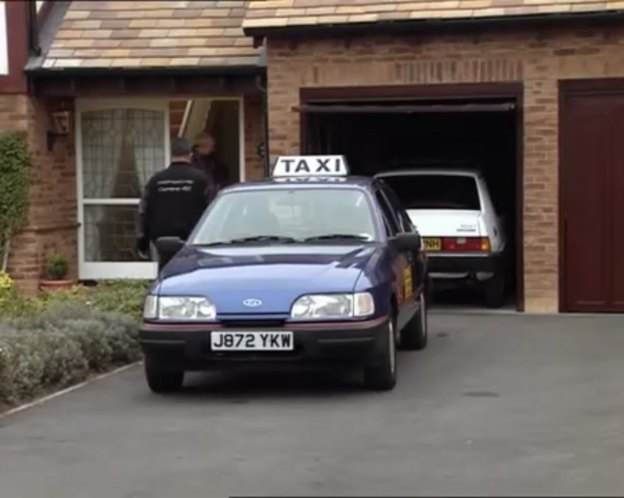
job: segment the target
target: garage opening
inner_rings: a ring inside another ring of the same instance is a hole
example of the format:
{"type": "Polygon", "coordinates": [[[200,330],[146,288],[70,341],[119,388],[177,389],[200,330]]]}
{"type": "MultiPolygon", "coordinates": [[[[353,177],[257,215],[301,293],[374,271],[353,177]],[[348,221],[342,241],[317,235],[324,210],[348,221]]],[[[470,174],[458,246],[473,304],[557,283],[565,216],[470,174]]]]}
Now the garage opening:
{"type": "MultiPolygon", "coordinates": [[[[505,273],[505,308],[523,309],[522,294],[521,220],[522,208],[518,102],[513,98],[492,98],[461,98],[429,100],[400,99],[332,100],[305,100],[297,110],[302,113],[302,152],[309,154],[340,154],[346,156],[353,174],[374,175],[384,171],[400,169],[472,169],[482,173],[497,213],[503,219],[509,263],[505,273]]],[[[453,284],[449,281],[435,279],[433,305],[483,307],[483,295],[474,286],[453,284]]]]}

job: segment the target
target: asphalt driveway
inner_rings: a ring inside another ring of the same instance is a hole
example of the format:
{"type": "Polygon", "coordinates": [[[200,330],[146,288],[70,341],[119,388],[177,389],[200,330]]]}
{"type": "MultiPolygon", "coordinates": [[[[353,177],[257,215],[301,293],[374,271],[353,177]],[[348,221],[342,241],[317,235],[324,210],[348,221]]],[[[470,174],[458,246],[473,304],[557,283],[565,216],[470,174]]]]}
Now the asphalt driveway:
{"type": "Polygon", "coordinates": [[[380,394],[363,391],[356,376],[276,375],[215,378],[195,377],[186,392],[174,397],[158,397],[148,392],[138,367],[73,392],[43,405],[0,420],[0,495],[4,498],[196,498],[216,498],[234,495],[279,496],[326,496],[518,494],[619,495],[624,491],[624,319],[620,317],[564,317],[449,315],[431,315],[431,344],[427,351],[400,354],[400,379],[395,391],[380,394]]]}

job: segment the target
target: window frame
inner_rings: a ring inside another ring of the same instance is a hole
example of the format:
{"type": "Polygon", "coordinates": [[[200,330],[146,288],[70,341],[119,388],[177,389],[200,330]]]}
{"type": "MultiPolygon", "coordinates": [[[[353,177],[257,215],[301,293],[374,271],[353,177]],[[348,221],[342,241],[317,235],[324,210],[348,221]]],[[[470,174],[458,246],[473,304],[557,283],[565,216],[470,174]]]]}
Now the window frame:
{"type": "Polygon", "coordinates": [[[157,271],[157,262],[102,262],[86,260],[85,217],[85,207],[90,205],[99,206],[138,206],[140,198],[99,199],[95,198],[85,198],[83,185],[84,177],[82,125],[83,113],[129,108],[163,112],[164,156],[165,161],[163,168],[167,166],[169,146],[170,142],[169,103],[169,99],[123,99],[91,99],[77,100],[75,108],[76,118],[75,132],[76,138],[76,180],[78,235],[78,276],[80,280],[118,279],[122,278],[139,279],[150,279],[155,278],[157,271]]]}

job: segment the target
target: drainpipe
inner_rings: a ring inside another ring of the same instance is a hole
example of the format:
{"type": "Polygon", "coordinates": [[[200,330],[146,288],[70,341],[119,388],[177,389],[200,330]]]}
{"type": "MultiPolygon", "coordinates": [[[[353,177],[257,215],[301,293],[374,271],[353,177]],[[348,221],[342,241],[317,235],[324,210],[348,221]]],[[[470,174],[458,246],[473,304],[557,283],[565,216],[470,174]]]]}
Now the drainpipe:
{"type": "Polygon", "coordinates": [[[262,131],[264,146],[264,158],[265,178],[270,176],[269,132],[268,125],[268,96],[266,84],[264,80],[265,86],[263,86],[263,76],[256,76],[256,87],[262,94],[262,119],[263,117],[262,131]]]}
{"type": "Polygon", "coordinates": [[[40,56],[42,52],[41,48],[39,44],[38,35],[37,8],[36,1],[32,0],[28,2],[28,24],[29,46],[29,50],[31,54],[36,56],[40,56]]]}

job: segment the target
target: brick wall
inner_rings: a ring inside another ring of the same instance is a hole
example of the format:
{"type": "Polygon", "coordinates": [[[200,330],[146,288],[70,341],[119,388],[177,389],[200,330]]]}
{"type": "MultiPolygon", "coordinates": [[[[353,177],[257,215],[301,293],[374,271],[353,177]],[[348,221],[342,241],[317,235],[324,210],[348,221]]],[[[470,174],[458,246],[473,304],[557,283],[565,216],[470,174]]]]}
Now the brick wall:
{"type": "Polygon", "coordinates": [[[67,138],[59,138],[52,153],[47,152],[46,133],[49,128],[48,121],[50,103],[23,95],[0,96],[0,131],[17,130],[26,130],[33,161],[28,226],[13,241],[9,262],[9,271],[24,291],[29,294],[35,292],[48,254],[55,249],[65,254],[70,263],[70,277],[75,278],[76,274],[77,249],[76,238],[76,182],[73,149],[73,141],[67,138]]]}
{"type": "Polygon", "coordinates": [[[269,40],[268,48],[269,132],[272,159],[279,154],[296,153],[300,150],[299,116],[290,109],[299,103],[299,88],[305,87],[446,84],[492,82],[524,82],[524,271],[525,305],[527,311],[558,311],[558,79],[624,77],[624,27],[593,27],[575,26],[527,31],[509,29],[439,35],[427,34],[358,37],[347,42],[341,39],[309,40],[297,45],[278,39],[269,40]]]}

